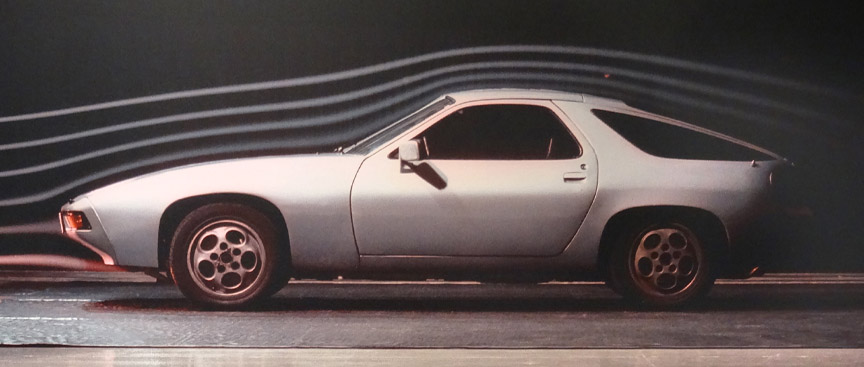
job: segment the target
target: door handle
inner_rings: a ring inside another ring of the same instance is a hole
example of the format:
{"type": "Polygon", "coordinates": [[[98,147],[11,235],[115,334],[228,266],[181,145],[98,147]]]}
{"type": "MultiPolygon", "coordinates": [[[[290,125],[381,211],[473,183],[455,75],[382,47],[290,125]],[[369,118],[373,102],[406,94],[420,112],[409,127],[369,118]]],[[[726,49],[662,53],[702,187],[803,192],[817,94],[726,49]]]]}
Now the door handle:
{"type": "Polygon", "coordinates": [[[563,178],[564,182],[568,182],[579,181],[583,180],[587,178],[587,174],[584,172],[566,172],[568,173],[564,173],[563,178]]]}

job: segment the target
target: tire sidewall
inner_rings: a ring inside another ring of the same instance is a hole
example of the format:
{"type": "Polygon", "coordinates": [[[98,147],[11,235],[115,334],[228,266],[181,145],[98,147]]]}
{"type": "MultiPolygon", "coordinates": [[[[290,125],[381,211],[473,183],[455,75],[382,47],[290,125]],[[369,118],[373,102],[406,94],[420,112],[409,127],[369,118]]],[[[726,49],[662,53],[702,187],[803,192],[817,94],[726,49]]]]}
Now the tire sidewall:
{"type": "Polygon", "coordinates": [[[197,302],[214,306],[233,307],[245,306],[262,297],[269,296],[271,292],[273,283],[279,283],[281,253],[276,228],[267,216],[256,210],[244,205],[231,203],[219,203],[202,206],[192,211],[182,220],[174,234],[169,251],[169,271],[176,285],[185,296],[197,302]],[[265,254],[261,270],[255,283],[251,288],[237,295],[215,295],[201,289],[201,285],[194,279],[195,275],[190,273],[188,262],[189,258],[189,249],[196,233],[210,224],[222,220],[232,220],[240,222],[248,226],[257,233],[265,254]]]}

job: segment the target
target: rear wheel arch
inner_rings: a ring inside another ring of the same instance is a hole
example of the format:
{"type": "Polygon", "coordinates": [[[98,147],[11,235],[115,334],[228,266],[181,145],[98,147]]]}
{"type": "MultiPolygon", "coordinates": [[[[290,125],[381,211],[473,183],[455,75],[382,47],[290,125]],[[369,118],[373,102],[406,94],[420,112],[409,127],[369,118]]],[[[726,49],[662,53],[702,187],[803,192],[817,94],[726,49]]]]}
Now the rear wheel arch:
{"type": "Polygon", "coordinates": [[[210,204],[223,203],[230,203],[243,205],[259,211],[267,217],[278,231],[279,243],[289,258],[285,259],[290,262],[290,249],[289,238],[286,223],[281,212],[274,204],[267,200],[253,195],[226,193],[209,194],[185,198],[175,201],[164,210],[159,222],[158,249],[158,262],[160,270],[167,270],[168,256],[172,239],[178,226],[185,217],[196,209],[210,204]]]}
{"type": "Polygon", "coordinates": [[[641,224],[659,218],[674,218],[684,222],[695,230],[699,236],[704,238],[708,248],[712,251],[711,255],[720,266],[725,261],[730,251],[728,234],[725,225],[716,215],[704,209],[682,206],[645,206],[625,209],[617,213],[611,217],[604,228],[601,238],[597,261],[598,270],[604,275],[607,271],[608,260],[615,242],[622,233],[631,230],[632,226],[641,224]]]}

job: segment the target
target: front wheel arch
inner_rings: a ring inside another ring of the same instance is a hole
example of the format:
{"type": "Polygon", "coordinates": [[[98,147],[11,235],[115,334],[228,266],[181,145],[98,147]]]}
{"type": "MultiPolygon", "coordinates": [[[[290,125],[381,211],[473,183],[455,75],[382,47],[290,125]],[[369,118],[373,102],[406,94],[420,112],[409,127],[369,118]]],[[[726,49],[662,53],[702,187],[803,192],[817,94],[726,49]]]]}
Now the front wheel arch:
{"type": "Polygon", "coordinates": [[[279,238],[279,243],[285,255],[284,261],[290,265],[290,248],[289,235],[284,217],[279,209],[270,201],[253,195],[230,193],[216,193],[189,197],[178,200],[169,205],[164,211],[160,219],[158,239],[158,262],[159,270],[168,271],[168,255],[172,238],[180,222],[191,212],[205,205],[220,203],[233,203],[248,206],[265,214],[277,229],[279,238]]]}
{"type": "Polygon", "coordinates": [[[177,286],[186,297],[203,304],[220,307],[243,307],[272,294],[282,286],[287,276],[287,265],[282,259],[285,249],[278,243],[278,231],[269,218],[261,212],[248,206],[234,203],[214,203],[197,208],[184,218],[176,230],[169,253],[169,273],[177,286]]]}

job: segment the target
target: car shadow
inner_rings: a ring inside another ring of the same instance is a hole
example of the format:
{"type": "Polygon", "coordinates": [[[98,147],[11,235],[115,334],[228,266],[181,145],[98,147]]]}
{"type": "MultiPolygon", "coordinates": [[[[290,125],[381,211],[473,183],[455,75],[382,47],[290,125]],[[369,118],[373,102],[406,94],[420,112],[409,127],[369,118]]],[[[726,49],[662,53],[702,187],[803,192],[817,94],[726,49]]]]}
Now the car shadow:
{"type": "MultiPolygon", "coordinates": [[[[703,300],[686,306],[669,309],[654,308],[629,302],[601,286],[572,285],[548,286],[526,285],[459,285],[453,286],[431,285],[290,285],[275,296],[240,310],[249,312],[370,311],[414,312],[684,312],[807,311],[864,311],[864,286],[770,286],[718,287],[703,300]]],[[[233,310],[197,304],[181,297],[158,297],[150,298],[123,297],[115,299],[89,303],[84,307],[91,311],[216,312],[233,310]]]]}

